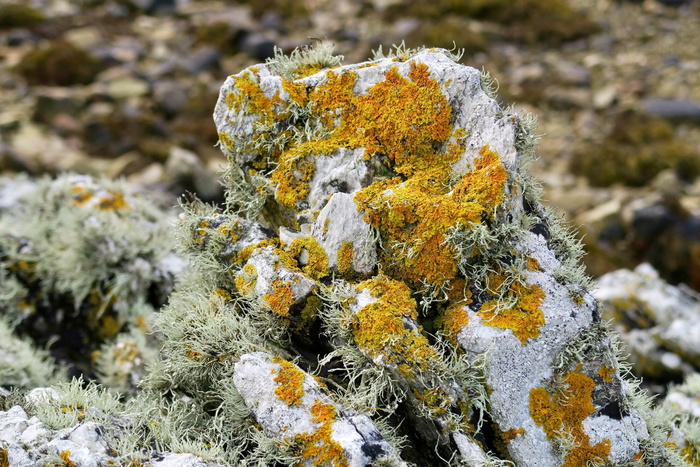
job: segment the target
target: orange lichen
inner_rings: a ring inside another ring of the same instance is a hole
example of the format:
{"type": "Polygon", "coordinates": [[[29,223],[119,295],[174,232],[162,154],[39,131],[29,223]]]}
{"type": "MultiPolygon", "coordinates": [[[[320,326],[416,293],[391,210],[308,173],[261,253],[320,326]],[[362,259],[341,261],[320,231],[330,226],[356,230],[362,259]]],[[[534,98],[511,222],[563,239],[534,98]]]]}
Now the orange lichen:
{"type": "Polygon", "coordinates": [[[270,124],[276,121],[282,120],[288,116],[288,112],[284,106],[284,102],[280,97],[280,91],[278,90],[269,98],[265,92],[259,85],[257,72],[251,68],[248,72],[242,73],[237,76],[233,77],[235,81],[234,87],[235,91],[230,91],[226,97],[226,101],[228,109],[237,112],[244,110],[249,113],[255,114],[261,117],[261,121],[265,124],[270,124]]]}
{"type": "Polygon", "coordinates": [[[457,345],[457,337],[462,328],[469,323],[469,317],[465,301],[460,301],[462,302],[454,303],[447,307],[441,320],[441,326],[447,338],[452,344],[457,345]]]}
{"type": "Polygon", "coordinates": [[[6,449],[0,449],[0,467],[9,467],[9,461],[8,450],[6,449]]]}
{"type": "Polygon", "coordinates": [[[383,275],[379,275],[358,285],[359,290],[368,290],[377,300],[361,308],[352,319],[351,326],[356,344],[371,358],[381,358],[386,365],[395,365],[408,377],[415,376],[418,372],[427,370],[438,357],[436,351],[421,332],[421,328],[411,329],[409,323],[415,323],[417,317],[416,302],[411,296],[411,291],[403,282],[397,281],[383,275]]]}
{"type": "Polygon", "coordinates": [[[234,279],[234,283],[238,292],[244,296],[249,296],[253,293],[257,280],[257,269],[253,264],[247,263],[240,272],[237,273],[234,279]]]}
{"type": "Polygon", "coordinates": [[[525,430],[523,427],[518,427],[520,428],[516,428],[508,430],[502,433],[502,438],[504,442],[508,443],[514,439],[518,436],[524,434],[525,430]]]}
{"type": "Polygon", "coordinates": [[[404,182],[399,178],[384,180],[373,184],[357,193],[355,200],[367,219],[382,235],[383,243],[389,246],[383,258],[390,265],[389,272],[397,278],[408,280],[413,286],[425,281],[438,288],[446,286],[458,276],[458,254],[454,247],[444,240],[450,228],[458,224],[465,226],[482,221],[484,215],[491,217],[496,206],[502,203],[507,174],[496,153],[484,146],[475,162],[476,169],[465,174],[452,191],[448,192],[447,183],[449,165],[419,172],[404,182]]]}
{"type": "Polygon", "coordinates": [[[454,196],[457,202],[468,202],[475,203],[481,207],[483,212],[493,219],[493,211],[501,205],[504,199],[505,188],[508,177],[507,172],[501,161],[500,156],[486,144],[479,151],[479,157],[474,160],[475,169],[464,174],[454,189],[454,196]]]}
{"type": "Polygon", "coordinates": [[[64,467],[75,467],[75,463],[70,459],[71,451],[69,450],[63,450],[65,451],[61,451],[59,455],[61,459],[62,459],[64,463],[64,467]]]}
{"type": "Polygon", "coordinates": [[[613,379],[613,376],[616,372],[615,368],[606,366],[607,365],[602,365],[598,371],[599,376],[601,377],[604,382],[608,383],[612,383],[613,379]]]}
{"type": "MultiPolygon", "coordinates": [[[[540,334],[540,327],[545,324],[544,314],[541,307],[545,297],[544,291],[536,284],[526,286],[517,281],[513,281],[505,295],[506,300],[516,300],[510,307],[504,308],[502,299],[495,299],[485,302],[481,307],[478,313],[486,325],[512,330],[515,335],[524,346],[529,338],[538,338],[540,334]]],[[[505,279],[501,274],[491,274],[489,278],[489,290],[498,293],[505,279]]]]}
{"type": "Polygon", "coordinates": [[[596,411],[593,405],[592,395],[595,385],[593,379],[578,371],[573,371],[557,378],[556,385],[562,388],[551,395],[545,388],[531,388],[529,407],[533,419],[545,432],[549,440],[553,440],[565,433],[574,439],[574,446],[566,453],[564,467],[585,467],[589,461],[604,460],[609,456],[611,443],[607,438],[591,447],[590,439],[583,426],[583,421],[596,411]]]}
{"type": "Polygon", "coordinates": [[[348,467],[348,462],[345,453],[341,445],[332,438],[332,426],[337,417],[337,413],[335,407],[331,404],[317,399],[311,408],[312,421],[320,425],[316,431],[312,433],[303,433],[296,436],[296,440],[301,444],[301,456],[304,460],[297,465],[348,467]]]}
{"type": "Polygon", "coordinates": [[[200,244],[202,244],[208,232],[208,229],[210,225],[210,221],[204,220],[200,222],[196,231],[196,235],[195,241],[200,244]]]}
{"type": "Polygon", "coordinates": [[[108,195],[99,197],[99,201],[97,205],[98,209],[105,211],[114,211],[130,209],[131,207],[125,199],[124,194],[119,192],[113,191],[108,191],[108,195]]]}
{"type": "Polygon", "coordinates": [[[294,303],[294,299],[293,292],[291,288],[291,281],[283,281],[278,278],[273,281],[271,285],[271,292],[262,296],[263,299],[268,305],[273,312],[282,317],[289,317],[289,309],[294,303]]]}
{"type": "Polygon", "coordinates": [[[413,388],[413,394],[430,412],[432,417],[440,417],[446,414],[450,408],[450,406],[453,402],[451,397],[442,388],[428,388],[420,390],[413,388]]]}
{"type": "Polygon", "coordinates": [[[307,86],[305,83],[295,82],[284,79],[282,81],[282,86],[283,90],[287,92],[291,100],[295,103],[301,107],[305,106],[308,102],[308,98],[309,99],[307,86]]]}
{"type": "Polygon", "coordinates": [[[313,236],[295,239],[289,247],[290,254],[298,259],[304,251],[307,255],[306,264],[302,267],[302,271],[312,279],[317,280],[330,274],[330,269],[328,265],[328,255],[313,236]]]}
{"type": "Polygon", "coordinates": [[[527,269],[530,271],[538,272],[542,272],[542,269],[537,259],[533,257],[527,257],[526,259],[527,269]]]}
{"type": "Polygon", "coordinates": [[[276,183],[275,198],[280,205],[290,208],[294,208],[299,202],[304,200],[308,196],[310,188],[308,184],[312,179],[316,169],[313,155],[304,149],[310,150],[314,148],[308,146],[294,148],[285,152],[281,155],[277,168],[271,173],[271,180],[276,183]]]}
{"type": "Polygon", "coordinates": [[[338,272],[343,275],[346,275],[352,272],[353,270],[354,248],[352,243],[348,241],[343,242],[337,253],[337,263],[336,261],[338,272]]]}
{"type": "Polygon", "coordinates": [[[287,405],[294,406],[301,404],[304,393],[304,389],[303,385],[305,377],[305,373],[295,365],[279,357],[275,357],[271,361],[280,365],[280,368],[273,380],[279,384],[275,389],[275,393],[280,400],[284,401],[287,405]]]}

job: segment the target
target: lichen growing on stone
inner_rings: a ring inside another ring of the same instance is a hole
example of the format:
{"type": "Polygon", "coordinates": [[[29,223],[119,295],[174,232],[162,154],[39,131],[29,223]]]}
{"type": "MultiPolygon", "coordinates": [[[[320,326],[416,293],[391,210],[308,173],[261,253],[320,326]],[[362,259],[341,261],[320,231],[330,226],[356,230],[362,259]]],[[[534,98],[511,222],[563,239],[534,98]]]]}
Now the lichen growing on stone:
{"type": "MultiPolygon", "coordinates": [[[[544,466],[604,464],[636,465],[641,453],[648,465],[664,465],[660,459],[680,459],[680,451],[664,447],[670,436],[655,424],[619,365],[614,342],[603,325],[579,263],[580,247],[567,229],[538,202],[538,187],[526,170],[535,148],[534,119],[503,110],[483,88],[484,74],[455,62],[455,56],[442,49],[403,49],[370,62],[340,67],[330,48],[306,49],[245,70],[224,82],[214,116],[226,158],[226,208],[188,201],[174,230],[180,253],[192,264],[156,320],[156,329],[162,336],[162,349],[125,416],[135,434],[134,451],[148,443],[229,465],[493,465],[544,466]]],[[[105,206],[111,215],[133,206],[129,198],[81,193],[70,195],[86,206],[105,206]]],[[[36,272],[34,262],[13,264],[27,278],[36,272]]],[[[121,355],[133,356],[125,339],[121,355]]]]}

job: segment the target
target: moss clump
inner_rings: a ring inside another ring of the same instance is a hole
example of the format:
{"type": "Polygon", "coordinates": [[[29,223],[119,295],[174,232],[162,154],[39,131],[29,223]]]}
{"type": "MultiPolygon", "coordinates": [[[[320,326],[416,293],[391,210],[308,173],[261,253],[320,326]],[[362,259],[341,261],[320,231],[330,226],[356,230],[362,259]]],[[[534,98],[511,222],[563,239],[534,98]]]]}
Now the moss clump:
{"type": "Polygon", "coordinates": [[[17,3],[10,3],[12,4],[0,5],[0,29],[23,28],[35,26],[43,22],[44,20],[43,14],[38,10],[28,5],[17,3]]]}
{"type": "Polygon", "coordinates": [[[85,51],[67,42],[55,41],[46,46],[35,49],[27,53],[16,67],[15,71],[25,78],[30,85],[44,85],[67,86],[90,84],[102,68],[100,61],[85,51]]]}
{"type": "Polygon", "coordinates": [[[570,165],[572,173],[584,176],[595,186],[607,186],[618,183],[630,186],[642,186],[649,182],[663,169],[673,169],[681,179],[694,180],[700,173],[700,155],[682,140],[677,138],[673,127],[661,118],[628,109],[617,117],[610,132],[598,143],[578,148],[573,155],[570,165]]]}
{"type": "Polygon", "coordinates": [[[610,440],[606,439],[595,445],[590,445],[590,439],[583,426],[583,421],[589,416],[595,412],[592,396],[595,385],[593,379],[578,371],[572,371],[563,375],[556,377],[555,385],[559,389],[553,393],[544,388],[533,388],[530,392],[530,412],[535,422],[542,427],[550,440],[555,440],[563,435],[574,439],[573,446],[566,452],[564,467],[586,467],[590,461],[605,461],[610,453],[610,440]]]}

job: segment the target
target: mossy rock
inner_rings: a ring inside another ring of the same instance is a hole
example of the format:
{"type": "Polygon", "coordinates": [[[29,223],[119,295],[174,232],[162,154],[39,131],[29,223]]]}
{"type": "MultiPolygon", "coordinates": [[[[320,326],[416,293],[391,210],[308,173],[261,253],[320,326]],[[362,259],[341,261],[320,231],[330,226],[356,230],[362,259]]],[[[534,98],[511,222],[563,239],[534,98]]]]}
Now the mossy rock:
{"type": "Polygon", "coordinates": [[[34,26],[43,22],[44,18],[40,11],[28,5],[16,3],[14,4],[0,5],[0,29],[24,28],[34,26]]]}
{"type": "Polygon", "coordinates": [[[65,41],[57,41],[46,46],[30,51],[16,67],[15,71],[24,77],[30,85],[43,85],[66,86],[89,84],[102,69],[100,61],[85,51],[65,41]]]}
{"type": "Polygon", "coordinates": [[[679,177],[689,181],[695,179],[700,173],[700,155],[684,141],[676,138],[674,128],[663,119],[644,113],[628,110],[619,115],[615,120],[611,131],[598,143],[581,147],[574,153],[570,166],[572,173],[586,177],[593,186],[609,186],[615,183],[619,183],[630,186],[642,186],[649,182],[661,171],[669,168],[675,170],[679,177]]]}

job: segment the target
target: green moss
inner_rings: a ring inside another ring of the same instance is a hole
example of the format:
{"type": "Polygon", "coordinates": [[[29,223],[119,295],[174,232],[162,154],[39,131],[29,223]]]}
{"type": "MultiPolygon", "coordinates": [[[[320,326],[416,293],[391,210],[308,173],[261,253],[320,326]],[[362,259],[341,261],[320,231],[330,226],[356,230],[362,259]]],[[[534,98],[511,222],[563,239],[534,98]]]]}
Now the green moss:
{"type": "Polygon", "coordinates": [[[681,179],[694,180],[700,173],[700,154],[689,146],[684,140],[677,138],[675,131],[669,123],[658,117],[634,111],[625,111],[617,117],[610,132],[598,143],[580,147],[574,152],[570,166],[572,173],[585,176],[593,186],[608,186],[616,183],[632,186],[643,186],[653,179],[663,169],[673,169],[681,179]]]}
{"type": "Polygon", "coordinates": [[[0,5],[0,29],[22,28],[31,27],[41,23],[45,20],[41,11],[31,6],[19,3],[9,3],[11,4],[0,5]]]}
{"type": "Polygon", "coordinates": [[[30,85],[45,85],[66,86],[90,84],[102,67],[101,62],[87,52],[67,42],[56,41],[27,53],[16,67],[15,71],[25,78],[30,85]]]}

